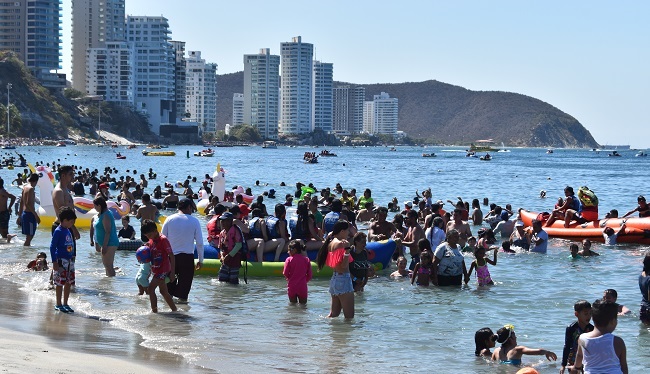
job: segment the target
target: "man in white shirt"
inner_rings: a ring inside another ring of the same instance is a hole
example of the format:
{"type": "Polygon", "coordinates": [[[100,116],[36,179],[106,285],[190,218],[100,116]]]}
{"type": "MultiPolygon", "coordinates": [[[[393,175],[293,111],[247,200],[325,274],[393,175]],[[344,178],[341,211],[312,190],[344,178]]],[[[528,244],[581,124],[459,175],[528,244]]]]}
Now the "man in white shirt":
{"type": "Polygon", "coordinates": [[[531,238],[531,247],[530,252],[534,252],[546,254],[547,252],[548,238],[548,234],[542,229],[542,225],[541,221],[537,220],[533,220],[532,223],[533,234],[531,238]]]}
{"type": "Polygon", "coordinates": [[[191,288],[194,274],[194,270],[199,270],[202,266],[204,255],[204,251],[201,226],[199,220],[191,215],[192,211],[192,201],[188,199],[182,199],[178,205],[178,212],[168,217],[165,221],[162,228],[162,234],[166,236],[170,243],[174,254],[175,259],[176,281],[167,284],[170,294],[178,298],[178,303],[187,303],[188,296],[191,288]],[[195,245],[198,255],[198,263],[194,266],[194,251],[195,245]]]}

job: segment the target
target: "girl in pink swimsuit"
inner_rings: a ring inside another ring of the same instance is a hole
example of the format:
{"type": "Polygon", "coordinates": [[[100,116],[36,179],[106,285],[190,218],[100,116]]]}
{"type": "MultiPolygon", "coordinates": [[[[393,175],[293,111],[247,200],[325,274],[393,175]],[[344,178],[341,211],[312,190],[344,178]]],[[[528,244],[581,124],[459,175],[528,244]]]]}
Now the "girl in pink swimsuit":
{"type": "Polygon", "coordinates": [[[311,263],[308,257],[302,254],[305,250],[305,245],[299,240],[292,240],[288,246],[290,256],[285,261],[283,274],[287,280],[287,290],[289,299],[291,303],[307,304],[308,289],[307,284],[312,279],[312,274],[311,263]]]}
{"type": "Polygon", "coordinates": [[[475,249],[475,259],[472,263],[465,279],[465,283],[468,283],[473,270],[476,269],[476,273],[479,286],[492,285],[494,284],[487,266],[488,263],[495,265],[497,264],[497,254],[498,250],[494,248],[494,256],[492,260],[485,257],[485,247],[480,246],[475,249]]]}

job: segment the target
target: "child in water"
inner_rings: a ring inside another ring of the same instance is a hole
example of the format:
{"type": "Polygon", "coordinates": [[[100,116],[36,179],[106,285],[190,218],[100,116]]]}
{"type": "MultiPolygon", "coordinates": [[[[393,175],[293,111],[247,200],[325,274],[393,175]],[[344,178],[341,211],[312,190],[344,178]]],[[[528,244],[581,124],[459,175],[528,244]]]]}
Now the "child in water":
{"type": "Polygon", "coordinates": [[[307,304],[308,290],[307,283],[312,279],[312,273],[311,264],[308,257],[302,254],[305,250],[305,246],[301,240],[292,240],[288,246],[290,256],[285,261],[283,273],[287,281],[287,289],[288,297],[291,303],[307,304]]]}
{"type": "Polygon", "coordinates": [[[467,243],[465,247],[461,250],[463,251],[461,252],[474,253],[477,245],[477,241],[476,237],[472,236],[467,239],[467,243]]]}
{"type": "Polygon", "coordinates": [[[368,260],[368,253],[366,249],[366,234],[358,231],[353,238],[353,248],[352,252],[353,260],[349,264],[349,268],[355,292],[363,292],[366,284],[370,275],[370,269],[372,265],[368,260]]]}
{"type": "Polygon", "coordinates": [[[549,360],[557,360],[556,354],[550,351],[543,349],[534,349],[523,346],[517,345],[517,340],[513,325],[506,325],[497,331],[497,342],[501,343],[501,347],[495,349],[492,355],[492,360],[498,361],[503,364],[508,364],[517,366],[521,365],[521,357],[524,355],[544,355],[549,360]]]}
{"type": "Polygon", "coordinates": [[[407,268],[407,264],[408,264],[407,260],[404,256],[400,256],[397,260],[397,270],[392,273],[391,273],[390,277],[398,278],[401,277],[406,277],[410,275],[410,271],[407,268]]]}
{"type": "Polygon", "coordinates": [[[567,326],[565,333],[565,340],[560,373],[563,374],[567,365],[572,366],[574,363],[578,347],[578,339],[581,334],[592,331],[594,328],[590,322],[591,318],[591,304],[585,300],[580,300],[574,304],[574,314],[578,320],[567,326]]]}
{"type": "Polygon", "coordinates": [[[138,295],[143,295],[146,293],[148,296],[148,289],[150,284],[149,280],[151,273],[151,256],[149,247],[143,246],[137,250],[136,254],[140,267],[137,273],[135,280],[139,290],[138,295]],[[142,252],[142,255],[138,254],[142,252]]]}
{"type": "Polygon", "coordinates": [[[43,271],[48,270],[47,256],[45,252],[41,252],[39,253],[38,253],[35,259],[29,262],[27,266],[27,268],[33,271],[43,271]]]}
{"type": "Polygon", "coordinates": [[[490,349],[495,347],[498,336],[494,334],[490,328],[483,328],[476,331],[475,336],[475,347],[476,345],[475,354],[477,356],[490,358],[493,355],[490,349]]]}
{"type": "Polygon", "coordinates": [[[479,286],[491,285],[495,284],[494,283],[491,278],[487,265],[488,262],[496,267],[497,261],[497,254],[498,250],[494,249],[493,259],[491,260],[485,257],[485,247],[480,246],[475,249],[475,260],[471,264],[470,268],[465,278],[465,283],[468,283],[473,270],[476,269],[476,273],[479,286]]]}
{"type": "Polygon", "coordinates": [[[417,281],[417,286],[429,286],[431,278],[432,269],[433,265],[432,260],[432,253],[429,251],[425,251],[420,254],[420,262],[416,264],[413,271],[413,275],[411,280],[411,284],[417,281]]]}
{"type": "Polygon", "coordinates": [[[502,242],[502,243],[500,251],[506,253],[511,253],[513,254],[517,252],[513,250],[511,248],[511,243],[508,241],[507,241],[502,242]]]}
{"type": "Polygon", "coordinates": [[[618,304],[609,301],[597,300],[592,305],[592,316],[595,327],[591,332],[581,334],[578,340],[578,349],[574,366],[570,368],[570,374],[576,374],[584,372],[589,373],[628,373],[626,354],[626,348],[623,339],[612,334],[617,325],[618,304]]]}
{"type": "Polygon", "coordinates": [[[577,244],[576,243],[572,243],[570,246],[570,257],[568,258],[575,259],[579,259],[583,257],[579,254],[579,248],[577,244]]]}

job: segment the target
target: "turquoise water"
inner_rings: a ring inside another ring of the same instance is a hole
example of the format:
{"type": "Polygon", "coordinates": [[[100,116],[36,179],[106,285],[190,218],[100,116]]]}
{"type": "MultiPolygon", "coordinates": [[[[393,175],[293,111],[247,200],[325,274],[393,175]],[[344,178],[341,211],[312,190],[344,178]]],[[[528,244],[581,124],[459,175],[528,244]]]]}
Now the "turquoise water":
{"type": "MultiPolygon", "coordinates": [[[[500,256],[498,266],[489,268],[497,285],[477,290],[474,278],[467,287],[455,289],[417,288],[404,281],[390,279],[386,272],[369,281],[366,292],[356,297],[356,316],[354,322],[324,319],[329,310],[328,280],[311,281],[308,307],[288,306],[283,279],[252,279],[238,287],[223,286],[210,277],[195,278],[189,305],[179,307],[184,313],[150,315],[148,299],[136,296],[137,288],[133,279],[138,269],[133,253],[117,253],[115,262],[121,269],[115,279],[104,278],[100,259],[89,245],[87,232],[83,232],[77,260],[77,290],[70,302],[79,314],[106,320],[111,326],[142,335],[146,347],[180,354],[193,364],[229,372],[254,369],[297,372],[401,371],[412,372],[516,372],[515,368],[488,363],[474,357],[473,332],[485,326],[495,330],[507,323],[515,324],[520,344],[549,349],[561,356],[565,326],[574,320],[572,305],[578,299],[596,300],[605,288],[615,288],[619,294],[619,301],[632,309],[634,315],[621,317],[616,331],[626,342],[631,373],[647,367],[650,357],[650,331],[638,322],[639,293],[637,279],[645,246],[626,245],[613,248],[596,244],[593,249],[601,253],[601,257],[572,261],[568,259],[568,241],[551,239],[548,255],[522,254],[500,256]]],[[[101,170],[107,165],[144,174],[151,166],[158,174],[158,181],[150,181],[149,189],[164,181],[182,181],[189,175],[201,177],[212,173],[218,161],[226,171],[226,186],[242,185],[252,187],[254,194],[273,187],[280,203],[286,193],[292,193],[295,181],[312,182],[318,187],[333,187],[338,181],[345,188],[356,188],[360,196],[364,188],[371,188],[376,202],[386,204],[394,195],[402,202],[413,197],[416,189],[432,188],[434,199],[489,198],[490,202],[533,210],[550,210],[565,185],[587,185],[599,195],[601,213],[616,207],[622,213],[634,208],[637,194],[648,194],[647,158],[635,158],[633,152],[623,152],[621,159],[583,150],[557,150],[550,155],[541,149],[514,149],[509,153],[495,153],[491,163],[465,158],[463,153],[451,148],[402,148],[390,153],[387,148],[334,148],[339,157],[322,158],[319,164],[303,164],[302,155],[311,148],[263,149],[259,147],[218,148],[214,158],[185,158],[186,151],[197,152],[199,147],[176,147],[177,157],[143,157],[139,150],[120,150],[128,159],[115,161],[113,149],[77,146],[68,148],[34,147],[19,149],[30,162],[59,160],[101,170]],[[437,152],[437,158],[421,158],[424,153],[437,152]],[[548,191],[547,199],[538,198],[541,189],[548,191]],[[269,186],[255,188],[256,179],[269,186]]],[[[33,248],[25,249],[19,244],[0,245],[0,275],[39,295],[47,295],[47,275],[24,272],[24,266],[39,250],[48,251],[50,230],[38,230],[33,248]]],[[[559,362],[548,363],[540,356],[528,356],[522,362],[549,373],[559,371],[559,362]]],[[[8,184],[18,171],[1,170],[0,175],[8,184]]],[[[10,232],[19,231],[12,222],[10,232]]],[[[274,200],[264,201],[270,209],[274,200]]],[[[193,183],[195,192],[201,184],[193,183]]]]}

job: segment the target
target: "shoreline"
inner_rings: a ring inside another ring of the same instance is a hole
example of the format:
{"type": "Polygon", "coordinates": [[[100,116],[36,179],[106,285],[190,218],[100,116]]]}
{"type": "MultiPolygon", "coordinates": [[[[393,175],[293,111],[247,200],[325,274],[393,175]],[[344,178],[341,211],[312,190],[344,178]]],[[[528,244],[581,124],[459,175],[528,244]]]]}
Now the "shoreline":
{"type": "Polygon", "coordinates": [[[52,300],[44,296],[22,290],[15,284],[5,279],[0,279],[0,297],[3,301],[3,307],[0,313],[0,364],[3,368],[3,372],[16,373],[32,372],[55,373],[63,371],[67,373],[156,373],[174,371],[181,371],[185,373],[210,373],[214,371],[192,365],[179,355],[147,348],[141,345],[143,339],[137,334],[125,331],[81,313],[67,315],[54,311],[52,300]]]}

